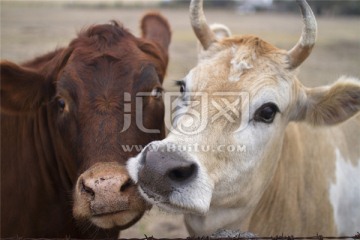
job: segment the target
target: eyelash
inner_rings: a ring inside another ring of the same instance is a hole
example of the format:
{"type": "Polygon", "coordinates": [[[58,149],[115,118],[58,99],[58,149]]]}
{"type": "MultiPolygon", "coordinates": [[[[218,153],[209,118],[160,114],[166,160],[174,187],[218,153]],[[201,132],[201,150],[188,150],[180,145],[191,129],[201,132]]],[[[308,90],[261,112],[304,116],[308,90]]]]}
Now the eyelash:
{"type": "Polygon", "coordinates": [[[186,91],[186,86],[185,81],[181,80],[176,80],[175,82],[176,86],[180,87],[180,92],[183,93],[186,91]]]}

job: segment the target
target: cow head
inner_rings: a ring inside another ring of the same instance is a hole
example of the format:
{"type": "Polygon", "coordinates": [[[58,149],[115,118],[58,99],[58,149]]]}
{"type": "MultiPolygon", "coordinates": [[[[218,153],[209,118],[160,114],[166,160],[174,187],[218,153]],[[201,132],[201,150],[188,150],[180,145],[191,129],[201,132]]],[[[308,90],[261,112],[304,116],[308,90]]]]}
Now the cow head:
{"type": "Polygon", "coordinates": [[[51,162],[51,168],[57,167],[63,184],[69,189],[74,188],[73,213],[76,219],[89,220],[98,227],[105,228],[117,227],[121,229],[128,227],[137,221],[150,206],[140,196],[125,167],[126,160],[137,153],[136,149],[126,148],[135,145],[140,146],[164,138],[164,106],[162,98],[162,85],[168,61],[168,48],[171,36],[169,25],[163,17],[155,13],[144,15],[141,24],[143,37],[138,39],[117,23],[96,25],[80,32],[78,37],[71,42],[67,48],[60,49],[44,57],[36,59],[32,64],[28,63],[21,66],[8,62],[1,62],[1,111],[7,114],[22,114],[40,116],[40,132],[48,127],[54,149],[48,159],[55,158],[56,162],[51,162]]]}
{"type": "MultiPolygon", "coordinates": [[[[304,20],[304,28],[299,42],[289,51],[279,49],[255,36],[241,36],[231,37],[228,28],[217,25],[212,29],[207,24],[203,13],[201,0],[192,0],[190,8],[191,23],[201,46],[198,63],[183,80],[179,82],[181,95],[178,101],[178,110],[175,114],[173,128],[166,139],[149,144],[143,152],[128,162],[128,169],[133,180],[138,183],[140,190],[147,200],[166,210],[194,215],[237,208],[236,217],[246,216],[258,202],[267,185],[273,176],[280,156],[285,129],[290,121],[305,121],[314,125],[331,125],[339,123],[349,118],[360,110],[360,82],[354,79],[343,78],[331,86],[312,88],[305,88],[296,77],[296,70],[309,55],[315,42],[317,27],[314,15],[305,0],[298,0],[304,20]]],[[[232,222],[230,214],[227,219],[232,222]]]]}

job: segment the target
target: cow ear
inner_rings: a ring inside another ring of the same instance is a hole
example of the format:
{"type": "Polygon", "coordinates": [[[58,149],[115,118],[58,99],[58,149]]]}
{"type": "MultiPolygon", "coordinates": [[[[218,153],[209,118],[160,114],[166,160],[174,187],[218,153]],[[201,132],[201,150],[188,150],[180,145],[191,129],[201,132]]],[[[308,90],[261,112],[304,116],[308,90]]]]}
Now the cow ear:
{"type": "Polygon", "coordinates": [[[360,83],[359,79],[346,77],[341,77],[337,82],[330,86],[326,87],[319,87],[306,90],[306,99],[301,118],[314,125],[331,125],[343,122],[353,116],[360,111],[360,83]]]}
{"type": "Polygon", "coordinates": [[[26,113],[38,108],[41,104],[45,97],[45,93],[44,88],[46,87],[45,80],[44,76],[31,69],[22,67],[11,62],[5,61],[0,63],[1,75],[1,112],[13,114],[26,113]]]}
{"type": "MultiPolygon", "coordinates": [[[[210,27],[211,31],[214,32],[216,40],[219,41],[220,41],[225,38],[231,37],[232,35],[232,34],[229,28],[225,25],[217,23],[213,23],[215,24],[211,24],[210,27]]],[[[199,55],[206,51],[203,47],[199,40],[197,43],[197,51],[198,55],[199,55]]]]}
{"type": "Polygon", "coordinates": [[[214,32],[216,40],[220,41],[221,40],[225,38],[227,38],[231,36],[232,34],[229,28],[226,26],[222,24],[216,23],[210,25],[210,29],[214,32]]]}
{"type": "Polygon", "coordinates": [[[168,53],[168,50],[171,39],[171,33],[170,26],[168,22],[163,16],[158,13],[151,12],[144,15],[141,21],[141,25],[142,35],[143,38],[151,40],[159,44],[166,53],[168,53]]]}

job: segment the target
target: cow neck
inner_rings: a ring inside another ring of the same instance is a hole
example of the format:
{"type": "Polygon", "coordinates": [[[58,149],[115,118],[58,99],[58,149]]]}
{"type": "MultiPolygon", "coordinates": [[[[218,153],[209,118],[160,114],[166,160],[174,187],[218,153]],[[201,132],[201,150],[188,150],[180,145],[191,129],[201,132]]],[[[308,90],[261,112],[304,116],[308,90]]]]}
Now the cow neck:
{"type": "Polygon", "coordinates": [[[303,229],[310,229],[311,232],[326,231],[332,234],[336,234],[334,226],[334,222],[329,225],[324,222],[331,218],[332,211],[329,200],[325,193],[321,193],[317,198],[309,197],[304,200],[304,196],[312,196],[320,190],[327,188],[328,181],[332,178],[330,169],[334,163],[331,159],[334,159],[333,152],[321,152],[321,148],[317,147],[310,147],[315,142],[321,142],[321,138],[330,139],[331,130],[323,128],[315,129],[304,123],[290,123],[287,129],[283,143],[282,152],[276,172],[272,180],[259,203],[257,208],[253,214],[250,230],[254,232],[264,232],[269,235],[279,233],[284,229],[291,229],[291,224],[298,219],[303,219],[294,232],[284,232],[284,235],[294,234],[301,235],[303,229]],[[270,226],[267,221],[270,219],[279,219],[278,229],[270,226]],[[315,212],[320,212],[325,217],[320,220],[313,216],[315,212]],[[282,221],[283,218],[278,218],[280,212],[286,217],[287,221],[282,221]],[[321,159],[319,154],[327,156],[321,159]],[[306,141],[307,138],[314,141],[306,141]],[[269,203],[273,206],[269,209],[269,203]],[[325,225],[327,229],[320,229],[324,227],[325,225]],[[308,149],[313,149],[309,152],[308,153],[308,149]]]}

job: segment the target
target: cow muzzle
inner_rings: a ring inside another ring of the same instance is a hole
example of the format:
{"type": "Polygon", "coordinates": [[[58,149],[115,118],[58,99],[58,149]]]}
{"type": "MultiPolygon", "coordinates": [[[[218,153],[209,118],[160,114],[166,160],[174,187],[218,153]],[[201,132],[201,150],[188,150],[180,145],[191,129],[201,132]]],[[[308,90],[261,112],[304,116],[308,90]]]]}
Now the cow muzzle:
{"type": "Polygon", "coordinates": [[[142,194],[146,200],[169,212],[204,214],[209,208],[213,186],[211,182],[200,166],[187,152],[172,151],[168,151],[165,143],[158,142],[153,144],[158,144],[161,146],[154,148],[148,147],[136,157],[129,160],[128,164],[128,168],[132,178],[136,181],[142,194]]]}
{"type": "Polygon", "coordinates": [[[151,207],[146,203],[140,195],[135,184],[133,183],[128,174],[125,167],[115,162],[110,163],[98,163],[86,171],[78,178],[74,193],[74,200],[73,213],[75,218],[79,220],[89,220],[98,227],[107,229],[115,227],[120,229],[124,229],[130,226],[139,220],[145,211],[151,207]]]}

